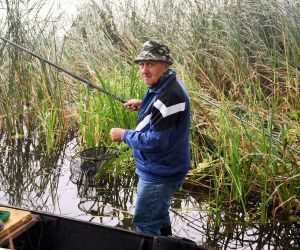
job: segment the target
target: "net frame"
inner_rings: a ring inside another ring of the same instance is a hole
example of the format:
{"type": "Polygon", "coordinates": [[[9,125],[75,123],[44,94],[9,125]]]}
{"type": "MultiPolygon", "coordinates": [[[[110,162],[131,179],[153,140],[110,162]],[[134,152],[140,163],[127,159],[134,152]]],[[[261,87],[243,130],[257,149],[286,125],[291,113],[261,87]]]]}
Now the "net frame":
{"type": "Polygon", "coordinates": [[[80,158],[89,161],[100,161],[109,160],[115,157],[118,157],[119,153],[119,148],[106,146],[100,146],[98,147],[88,148],[78,153],[77,153],[80,158]]]}

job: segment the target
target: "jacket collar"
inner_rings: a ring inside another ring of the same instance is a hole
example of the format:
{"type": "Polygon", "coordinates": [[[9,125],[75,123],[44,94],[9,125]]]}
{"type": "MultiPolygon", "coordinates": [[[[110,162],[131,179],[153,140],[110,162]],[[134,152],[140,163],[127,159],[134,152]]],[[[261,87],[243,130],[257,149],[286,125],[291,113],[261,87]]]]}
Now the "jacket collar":
{"type": "Polygon", "coordinates": [[[175,76],[176,78],[176,73],[173,69],[169,68],[161,77],[154,86],[149,87],[149,91],[152,92],[157,93],[161,92],[164,87],[169,81],[169,80],[174,78],[175,76]]]}

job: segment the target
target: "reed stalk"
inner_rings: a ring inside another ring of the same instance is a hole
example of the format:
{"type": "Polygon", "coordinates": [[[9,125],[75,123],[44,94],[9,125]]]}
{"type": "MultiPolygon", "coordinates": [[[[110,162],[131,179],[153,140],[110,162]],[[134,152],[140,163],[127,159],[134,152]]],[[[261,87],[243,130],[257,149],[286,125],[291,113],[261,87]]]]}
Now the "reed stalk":
{"type": "MultiPolygon", "coordinates": [[[[141,98],[146,88],[138,77],[138,70],[133,61],[141,44],[148,39],[158,39],[169,45],[175,60],[174,67],[188,89],[191,97],[191,147],[193,162],[189,177],[210,187],[210,197],[214,213],[229,204],[231,209],[237,204],[246,215],[252,204],[257,204],[256,210],[261,222],[266,223],[270,215],[287,214],[293,207],[299,185],[299,152],[290,148],[299,149],[300,90],[299,85],[300,24],[299,20],[300,8],[298,1],[261,0],[257,1],[204,1],[155,1],[145,0],[142,6],[134,1],[124,1],[112,4],[108,1],[91,1],[82,7],[62,39],[57,39],[58,27],[50,25],[51,14],[35,26],[29,22],[28,16],[21,15],[20,1],[6,1],[7,17],[5,24],[1,23],[9,38],[38,52],[123,99],[141,98]],[[208,162],[209,167],[201,168],[202,162],[208,162]]],[[[136,114],[123,109],[122,105],[102,94],[87,89],[80,83],[17,51],[0,44],[1,73],[0,128],[5,129],[10,138],[17,134],[40,132],[45,135],[44,142],[49,149],[62,141],[68,130],[76,131],[84,147],[91,147],[102,144],[110,145],[109,132],[110,127],[134,128],[136,114]]],[[[126,153],[126,159],[131,155],[126,153]]]]}

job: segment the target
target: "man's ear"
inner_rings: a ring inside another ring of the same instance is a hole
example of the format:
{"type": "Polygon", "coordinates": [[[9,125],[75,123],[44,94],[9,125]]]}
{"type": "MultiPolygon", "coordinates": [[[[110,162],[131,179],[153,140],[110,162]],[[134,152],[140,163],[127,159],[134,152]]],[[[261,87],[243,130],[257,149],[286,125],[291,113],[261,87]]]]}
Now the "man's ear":
{"type": "Polygon", "coordinates": [[[165,62],[164,65],[164,73],[169,69],[170,65],[169,64],[165,62]]]}

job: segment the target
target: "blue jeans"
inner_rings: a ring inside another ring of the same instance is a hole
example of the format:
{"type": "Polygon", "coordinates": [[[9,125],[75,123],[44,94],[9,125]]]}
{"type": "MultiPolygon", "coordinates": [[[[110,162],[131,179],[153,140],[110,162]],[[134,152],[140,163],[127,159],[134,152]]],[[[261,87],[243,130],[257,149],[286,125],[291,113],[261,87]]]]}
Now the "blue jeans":
{"type": "Polygon", "coordinates": [[[146,181],[139,179],[137,190],[137,197],[134,217],[133,222],[136,227],[136,231],[139,233],[148,234],[156,236],[161,235],[160,229],[171,225],[169,213],[169,208],[171,205],[171,199],[173,195],[178,189],[182,182],[182,180],[173,182],[163,183],[159,183],[146,181]]]}

